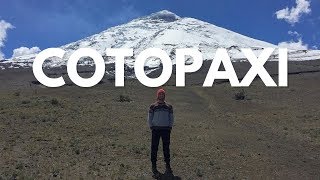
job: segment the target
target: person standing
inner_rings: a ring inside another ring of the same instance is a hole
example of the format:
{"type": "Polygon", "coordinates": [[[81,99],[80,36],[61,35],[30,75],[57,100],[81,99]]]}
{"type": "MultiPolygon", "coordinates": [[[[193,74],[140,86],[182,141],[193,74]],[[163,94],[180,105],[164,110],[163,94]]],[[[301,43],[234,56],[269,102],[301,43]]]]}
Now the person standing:
{"type": "Polygon", "coordinates": [[[148,125],[152,131],[151,152],[152,172],[155,177],[159,177],[160,173],[157,169],[157,155],[160,138],[162,139],[163,148],[164,160],[166,164],[166,169],[165,174],[172,174],[172,170],[170,164],[170,136],[174,120],[173,111],[173,107],[165,101],[166,93],[164,89],[159,89],[157,92],[157,99],[155,103],[151,104],[149,109],[148,116],[148,125]]]}

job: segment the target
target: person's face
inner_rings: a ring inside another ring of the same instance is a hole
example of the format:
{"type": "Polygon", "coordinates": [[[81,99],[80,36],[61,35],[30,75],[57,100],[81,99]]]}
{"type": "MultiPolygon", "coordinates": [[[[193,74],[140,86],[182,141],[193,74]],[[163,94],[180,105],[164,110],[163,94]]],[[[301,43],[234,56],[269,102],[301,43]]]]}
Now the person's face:
{"type": "Polygon", "coordinates": [[[164,100],[165,98],[165,94],[161,92],[160,94],[159,92],[158,99],[160,100],[164,100]]]}

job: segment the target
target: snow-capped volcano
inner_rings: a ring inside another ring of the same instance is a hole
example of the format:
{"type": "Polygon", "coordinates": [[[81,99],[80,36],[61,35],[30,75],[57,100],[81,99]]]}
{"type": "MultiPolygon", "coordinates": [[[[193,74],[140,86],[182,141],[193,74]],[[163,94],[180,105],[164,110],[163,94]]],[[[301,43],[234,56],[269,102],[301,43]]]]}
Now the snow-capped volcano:
{"type": "MultiPolygon", "coordinates": [[[[257,55],[265,48],[270,47],[277,48],[277,46],[272,44],[251,38],[231,31],[197,19],[187,17],[183,18],[171,12],[164,10],[147,16],[132,20],[129,23],[110,28],[102,32],[74,42],[59,47],[67,51],[64,59],[55,59],[49,62],[45,65],[51,67],[65,65],[68,58],[74,51],[80,48],[93,48],[102,54],[106,60],[106,64],[115,62],[113,58],[105,56],[105,48],[134,48],[134,57],[126,60],[126,65],[132,68],[137,54],[146,49],[151,47],[160,48],[166,51],[175,62],[175,49],[180,48],[198,48],[203,54],[205,60],[214,59],[215,49],[220,48],[228,48],[229,54],[233,61],[240,61],[244,59],[244,55],[240,52],[240,48],[252,48],[257,55]]],[[[309,60],[320,59],[320,51],[310,50],[303,50],[299,51],[290,51],[289,56],[289,60],[309,60]]],[[[17,66],[31,66],[35,55],[29,55],[11,59],[6,63],[13,62],[17,66]]],[[[156,67],[160,65],[160,59],[151,59],[145,65],[151,67],[156,67]]],[[[90,64],[92,61],[84,59],[79,64],[90,64]]],[[[274,58],[277,58],[276,53],[274,58]]],[[[0,68],[1,70],[1,61],[0,68]]]]}

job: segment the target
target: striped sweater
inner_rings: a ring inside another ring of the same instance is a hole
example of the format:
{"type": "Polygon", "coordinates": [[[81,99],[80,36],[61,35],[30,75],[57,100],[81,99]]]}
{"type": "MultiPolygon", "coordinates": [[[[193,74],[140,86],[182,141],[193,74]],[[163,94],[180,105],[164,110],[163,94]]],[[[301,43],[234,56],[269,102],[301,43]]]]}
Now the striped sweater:
{"type": "Polygon", "coordinates": [[[149,109],[148,118],[148,123],[150,128],[153,129],[171,129],[173,125],[174,120],[173,111],[173,107],[169,104],[165,102],[161,103],[162,102],[156,102],[152,104],[151,104],[149,109]]]}

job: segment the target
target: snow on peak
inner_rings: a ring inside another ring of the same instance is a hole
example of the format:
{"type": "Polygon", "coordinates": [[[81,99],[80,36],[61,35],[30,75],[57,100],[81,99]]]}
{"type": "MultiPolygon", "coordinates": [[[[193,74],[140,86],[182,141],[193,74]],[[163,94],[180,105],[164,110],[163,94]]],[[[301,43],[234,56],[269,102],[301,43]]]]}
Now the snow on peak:
{"type": "Polygon", "coordinates": [[[167,22],[171,22],[181,19],[180,17],[173,13],[167,10],[163,10],[152,14],[149,16],[147,17],[154,20],[162,20],[167,22]]]}
{"type": "MultiPolygon", "coordinates": [[[[97,50],[104,58],[107,64],[114,62],[114,58],[106,57],[105,52],[106,48],[130,48],[134,49],[134,57],[125,59],[127,67],[133,67],[136,56],[142,51],[148,48],[160,48],[167,52],[175,64],[175,49],[182,48],[196,48],[201,51],[205,60],[209,60],[214,59],[216,48],[226,48],[233,61],[242,61],[246,59],[241,52],[241,48],[251,48],[258,57],[263,49],[268,47],[277,48],[277,46],[269,43],[251,38],[214,25],[203,21],[192,18],[182,18],[167,10],[163,10],[141,18],[135,19],[125,24],[113,27],[99,33],[71,43],[59,47],[67,52],[63,59],[59,60],[49,61],[47,66],[52,67],[66,65],[67,60],[74,51],[80,48],[91,48],[97,50]]],[[[305,50],[307,51],[289,51],[289,60],[311,60],[320,59],[320,51],[305,50]]],[[[28,64],[25,66],[31,66],[35,55],[33,57],[27,56],[18,57],[12,62],[16,63],[28,64]]],[[[144,65],[151,67],[159,67],[161,63],[159,59],[151,59],[144,65]]],[[[84,62],[79,63],[88,64],[93,62],[84,62]]],[[[0,67],[1,70],[1,62],[0,67]]]]}

